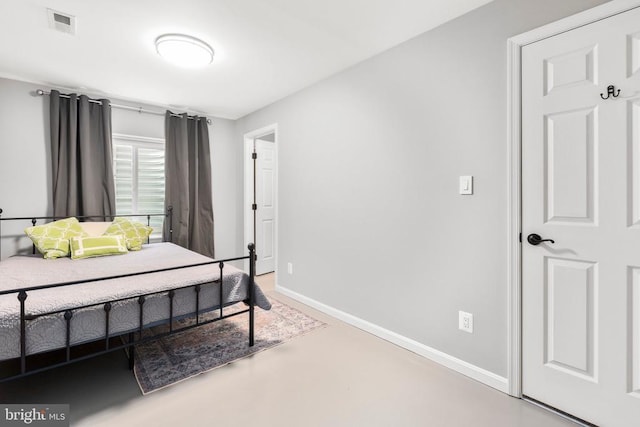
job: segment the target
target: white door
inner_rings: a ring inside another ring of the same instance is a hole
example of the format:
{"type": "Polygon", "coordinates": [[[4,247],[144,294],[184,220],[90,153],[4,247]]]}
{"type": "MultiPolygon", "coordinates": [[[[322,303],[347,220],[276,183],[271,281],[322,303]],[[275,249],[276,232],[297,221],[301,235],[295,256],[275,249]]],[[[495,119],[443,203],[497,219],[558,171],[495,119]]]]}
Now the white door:
{"type": "Polygon", "coordinates": [[[640,10],[637,9],[524,47],[522,53],[522,187],[523,395],[601,426],[640,426],[640,10]],[[532,245],[526,238],[533,233],[555,241],[532,245]],[[609,84],[622,91],[616,96],[605,100],[609,84]]]}
{"type": "Polygon", "coordinates": [[[255,239],[257,260],[256,263],[256,274],[263,274],[275,271],[275,170],[276,164],[275,147],[273,142],[255,139],[255,151],[257,155],[255,173],[255,201],[256,205],[255,218],[255,239]]]}

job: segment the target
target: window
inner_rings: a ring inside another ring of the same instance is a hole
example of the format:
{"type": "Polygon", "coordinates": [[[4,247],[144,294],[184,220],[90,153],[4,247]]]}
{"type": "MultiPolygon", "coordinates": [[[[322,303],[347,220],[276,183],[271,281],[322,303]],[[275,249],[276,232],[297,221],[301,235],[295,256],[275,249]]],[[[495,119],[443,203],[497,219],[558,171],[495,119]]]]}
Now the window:
{"type": "MultiPolygon", "coordinates": [[[[164,139],[113,134],[113,141],[115,189],[116,197],[116,215],[125,215],[141,213],[164,213],[165,179],[164,158],[165,152],[164,139]]],[[[163,216],[152,216],[150,224],[154,230],[150,239],[157,241],[161,240],[162,236],[163,216]]],[[[136,219],[146,223],[145,216],[136,219]]]]}

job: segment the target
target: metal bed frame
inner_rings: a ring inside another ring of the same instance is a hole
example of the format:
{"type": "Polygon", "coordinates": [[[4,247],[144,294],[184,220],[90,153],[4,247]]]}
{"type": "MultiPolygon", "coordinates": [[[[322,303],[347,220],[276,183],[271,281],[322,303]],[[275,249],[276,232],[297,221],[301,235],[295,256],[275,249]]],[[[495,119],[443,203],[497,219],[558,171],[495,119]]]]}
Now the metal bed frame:
{"type": "MultiPolygon", "coordinates": [[[[4,291],[0,291],[0,296],[15,294],[20,304],[20,373],[0,378],[0,383],[34,374],[119,350],[128,349],[129,370],[134,368],[135,345],[165,337],[170,335],[246,313],[249,315],[249,346],[254,346],[255,271],[255,245],[251,242],[248,246],[249,255],[247,256],[205,262],[183,266],[158,269],[142,272],[104,277],[94,279],[34,286],[4,291]],[[215,264],[218,265],[220,277],[215,283],[219,284],[219,296],[220,306],[210,311],[218,311],[218,316],[208,320],[201,320],[199,292],[202,284],[190,285],[162,291],[143,294],[34,315],[28,313],[26,301],[30,292],[46,289],[141,275],[215,264]],[[44,316],[62,314],[66,322],[66,340],[64,361],[51,364],[33,369],[27,369],[28,358],[35,355],[26,355],[26,323],[44,316]],[[224,263],[249,259],[249,280],[248,299],[244,301],[249,308],[229,314],[224,314],[223,291],[223,273],[224,263]],[[105,337],[78,344],[71,345],[71,321],[76,310],[101,306],[105,315],[105,337]],[[139,326],[137,330],[118,334],[111,336],[109,332],[110,315],[112,304],[127,300],[137,300],[139,309],[139,326]],[[160,322],[169,324],[169,331],[143,337],[143,332],[153,326],[143,324],[144,304],[147,298],[156,295],[164,295],[169,298],[169,319],[160,322]],[[194,289],[196,300],[193,314],[180,316],[180,319],[187,317],[191,318],[195,317],[195,323],[174,330],[173,299],[176,291],[189,288],[194,289]],[[75,357],[71,355],[71,348],[104,341],[104,349],[75,357]],[[111,339],[122,336],[122,344],[112,345],[111,339]],[[123,335],[128,335],[126,341],[123,335]]],[[[2,221],[30,221],[35,226],[38,220],[55,220],[65,218],[51,216],[2,218],[3,209],[0,209],[0,241],[2,237],[2,221]]],[[[147,217],[147,226],[152,216],[163,216],[168,219],[170,242],[172,238],[172,207],[169,206],[166,213],[122,215],[118,217],[147,217]]],[[[88,215],[86,216],[76,216],[77,219],[114,218],[106,215],[88,215]]],[[[32,251],[35,253],[35,244],[32,251]]]]}

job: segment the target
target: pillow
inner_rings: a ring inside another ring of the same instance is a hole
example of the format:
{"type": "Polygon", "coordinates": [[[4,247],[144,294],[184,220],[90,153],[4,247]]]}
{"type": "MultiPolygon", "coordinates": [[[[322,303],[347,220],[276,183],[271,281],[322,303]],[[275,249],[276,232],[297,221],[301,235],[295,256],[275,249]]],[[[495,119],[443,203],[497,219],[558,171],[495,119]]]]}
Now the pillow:
{"type": "Polygon", "coordinates": [[[80,222],[80,226],[87,235],[91,237],[98,237],[104,234],[104,233],[111,224],[111,222],[80,222]]]}
{"type": "Polygon", "coordinates": [[[33,242],[40,253],[43,254],[45,259],[52,259],[69,256],[69,239],[78,236],[87,236],[80,226],[78,220],[74,217],[65,219],[56,221],[47,224],[29,227],[24,230],[27,235],[33,242]]]}
{"type": "Polygon", "coordinates": [[[73,237],[70,239],[71,255],[71,259],[81,259],[101,256],[121,254],[125,254],[128,252],[125,239],[121,234],[116,236],[84,237],[73,237]]]}
{"type": "Polygon", "coordinates": [[[127,248],[132,251],[136,251],[141,250],[142,244],[146,241],[154,229],[137,221],[132,221],[126,218],[116,217],[111,225],[105,232],[104,235],[123,235],[126,240],[127,248]]]}

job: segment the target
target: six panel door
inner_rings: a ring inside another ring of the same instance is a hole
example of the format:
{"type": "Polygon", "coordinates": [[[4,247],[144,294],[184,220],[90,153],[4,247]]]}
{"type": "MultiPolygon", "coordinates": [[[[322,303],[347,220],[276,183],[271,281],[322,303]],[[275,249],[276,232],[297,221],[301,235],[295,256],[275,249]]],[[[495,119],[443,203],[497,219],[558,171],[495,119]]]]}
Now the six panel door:
{"type": "Polygon", "coordinates": [[[522,51],[522,224],[523,236],[523,394],[529,397],[593,423],[604,426],[640,425],[640,54],[640,10],[636,9],[524,47],[522,51]],[[554,241],[531,245],[526,240],[531,232],[554,241]],[[616,86],[612,94],[608,93],[608,85],[616,86]]]}
{"type": "Polygon", "coordinates": [[[255,142],[255,149],[257,154],[256,175],[256,203],[258,207],[256,215],[256,251],[257,255],[256,270],[256,274],[264,274],[275,270],[275,174],[275,143],[258,139],[255,142]]]}

